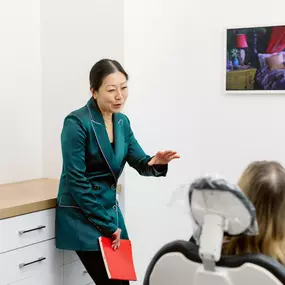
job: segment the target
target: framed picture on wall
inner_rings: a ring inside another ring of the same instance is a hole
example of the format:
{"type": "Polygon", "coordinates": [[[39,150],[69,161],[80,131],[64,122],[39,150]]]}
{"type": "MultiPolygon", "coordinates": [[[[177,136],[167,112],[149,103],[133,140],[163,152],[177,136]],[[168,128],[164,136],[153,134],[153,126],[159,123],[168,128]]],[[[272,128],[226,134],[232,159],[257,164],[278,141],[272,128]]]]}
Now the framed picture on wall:
{"type": "Polygon", "coordinates": [[[281,26],[246,27],[226,29],[226,67],[225,86],[226,92],[243,92],[241,93],[270,92],[285,93],[285,25],[281,26]]]}

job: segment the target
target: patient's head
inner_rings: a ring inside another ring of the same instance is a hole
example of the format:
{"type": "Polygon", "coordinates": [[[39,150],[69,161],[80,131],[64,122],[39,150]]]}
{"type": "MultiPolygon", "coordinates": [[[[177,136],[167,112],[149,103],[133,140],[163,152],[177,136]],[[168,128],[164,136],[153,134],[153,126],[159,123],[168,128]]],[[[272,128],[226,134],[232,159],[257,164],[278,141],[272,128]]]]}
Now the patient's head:
{"type": "Polygon", "coordinates": [[[256,208],[256,212],[259,229],[259,234],[256,236],[239,236],[230,238],[224,247],[224,253],[229,254],[262,253],[276,259],[285,265],[285,170],[278,162],[270,161],[258,161],[250,164],[243,173],[238,183],[240,187],[256,208]]]}

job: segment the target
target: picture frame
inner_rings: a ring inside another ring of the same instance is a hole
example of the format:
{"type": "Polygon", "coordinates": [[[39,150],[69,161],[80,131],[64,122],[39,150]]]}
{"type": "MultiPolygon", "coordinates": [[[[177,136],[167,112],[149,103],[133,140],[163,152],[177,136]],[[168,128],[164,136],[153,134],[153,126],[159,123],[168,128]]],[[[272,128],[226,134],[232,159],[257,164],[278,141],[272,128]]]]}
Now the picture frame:
{"type": "Polygon", "coordinates": [[[226,94],[276,94],[285,94],[285,23],[284,25],[250,26],[245,26],[227,27],[225,33],[225,46],[224,65],[223,67],[225,72],[224,77],[224,90],[226,94]]]}

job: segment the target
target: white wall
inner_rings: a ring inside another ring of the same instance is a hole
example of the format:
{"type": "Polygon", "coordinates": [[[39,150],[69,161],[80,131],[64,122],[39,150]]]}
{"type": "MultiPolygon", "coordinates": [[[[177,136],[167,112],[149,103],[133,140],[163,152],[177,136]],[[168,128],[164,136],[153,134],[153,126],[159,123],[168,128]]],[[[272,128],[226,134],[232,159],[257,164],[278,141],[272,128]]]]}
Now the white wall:
{"type": "Polygon", "coordinates": [[[90,96],[88,80],[89,71],[95,62],[103,57],[114,58],[123,62],[124,36],[123,19],[124,15],[123,0],[109,0],[105,1],[93,0],[80,1],[30,0],[26,1],[13,0],[1,2],[0,10],[1,60],[0,72],[1,76],[0,87],[1,94],[0,101],[1,130],[2,130],[0,150],[0,183],[14,182],[16,181],[44,177],[59,177],[61,168],[60,134],[64,117],[71,111],[86,103],[90,96]]]}
{"type": "Polygon", "coordinates": [[[94,63],[104,57],[117,59],[123,63],[124,47],[124,18],[123,0],[107,0],[103,1],[97,0],[63,0],[59,1],[55,0],[41,0],[41,48],[43,60],[43,68],[44,128],[44,140],[43,144],[44,162],[44,176],[53,177],[59,177],[61,170],[61,158],[60,135],[64,118],[68,113],[84,105],[90,97],[89,86],[89,72],[94,63]]]}
{"type": "Polygon", "coordinates": [[[1,40],[0,55],[0,127],[1,131],[0,146],[0,184],[5,183],[34,178],[38,178],[42,176],[42,98],[41,75],[40,44],[40,4],[38,0],[11,0],[11,1],[0,1],[0,36],[1,40]]]}
{"type": "Polygon", "coordinates": [[[175,215],[165,206],[173,191],[182,183],[206,172],[218,172],[235,182],[248,162],[257,159],[276,159],[285,164],[285,135],[283,131],[285,95],[224,95],[223,90],[223,79],[225,64],[224,56],[225,50],[225,31],[227,27],[259,25],[284,24],[284,1],[276,0],[273,4],[262,5],[260,1],[250,1],[242,0],[235,4],[225,0],[215,1],[159,0],[155,1],[149,0],[139,1],[125,0],[125,66],[130,75],[130,94],[126,112],[130,117],[135,134],[145,150],[150,154],[162,149],[175,149],[181,154],[181,160],[171,163],[167,179],[142,178],[129,167],[126,172],[126,210],[128,227],[133,242],[138,274],[141,281],[148,262],[157,249],[166,242],[174,239],[187,238],[191,235],[190,219],[187,214],[177,211],[175,215]]]}

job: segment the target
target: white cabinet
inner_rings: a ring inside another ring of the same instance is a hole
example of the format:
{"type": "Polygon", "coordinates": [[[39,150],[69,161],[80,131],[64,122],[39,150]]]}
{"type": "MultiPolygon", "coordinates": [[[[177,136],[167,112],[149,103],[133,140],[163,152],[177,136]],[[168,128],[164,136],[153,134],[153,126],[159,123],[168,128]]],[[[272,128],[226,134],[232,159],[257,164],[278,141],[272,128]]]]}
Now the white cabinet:
{"type": "Polygon", "coordinates": [[[63,264],[66,265],[78,260],[79,260],[79,258],[75,251],[69,250],[64,250],[63,253],[63,264]]]}
{"type": "Polygon", "coordinates": [[[80,260],[78,260],[68,264],[64,265],[63,268],[63,284],[66,285],[86,285],[92,283],[92,280],[80,260]]]}
{"type": "Polygon", "coordinates": [[[27,278],[17,281],[18,282],[9,283],[9,285],[36,285],[38,284],[36,278],[34,277],[27,277],[27,278]]]}
{"type": "Polygon", "coordinates": [[[61,260],[62,260],[61,256],[62,252],[56,249],[54,243],[54,239],[42,242],[29,246],[7,252],[0,255],[0,261],[1,267],[0,271],[1,281],[3,284],[7,284],[30,277],[38,277],[42,280],[37,284],[49,285],[47,284],[60,285],[61,283],[61,260]],[[48,284],[47,280],[50,281],[48,284]]]}
{"type": "Polygon", "coordinates": [[[49,210],[41,211],[6,219],[0,220],[0,271],[1,285],[62,285],[63,281],[63,271],[62,267],[63,261],[62,251],[56,249],[55,244],[55,233],[54,229],[55,219],[55,208],[49,210]]]}
{"type": "Polygon", "coordinates": [[[55,244],[55,209],[50,209],[11,218],[0,220],[0,285],[96,285],[86,271],[83,265],[74,251],[64,251],[56,249],[55,244]]]}
{"type": "Polygon", "coordinates": [[[89,275],[86,270],[75,251],[68,250],[64,250],[66,251],[63,251],[63,285],[94,285],[94,283],[89,275]]]}
{"type": "Polygon", "coordinates": [[[14,217],[8,219],[0,220],[0,253],[18,248],[32,244],[50,239],[55,237],[55,209],[51,209],[47,210],[41,211],[28,214],[14,217]]]}

